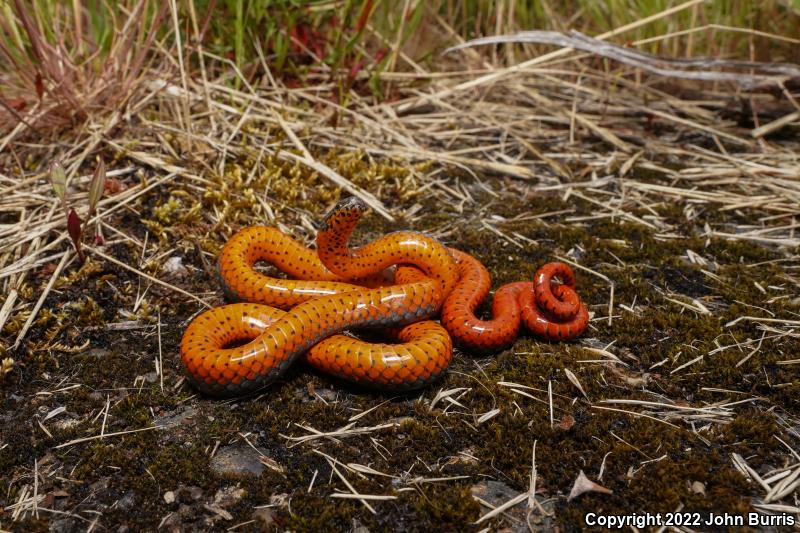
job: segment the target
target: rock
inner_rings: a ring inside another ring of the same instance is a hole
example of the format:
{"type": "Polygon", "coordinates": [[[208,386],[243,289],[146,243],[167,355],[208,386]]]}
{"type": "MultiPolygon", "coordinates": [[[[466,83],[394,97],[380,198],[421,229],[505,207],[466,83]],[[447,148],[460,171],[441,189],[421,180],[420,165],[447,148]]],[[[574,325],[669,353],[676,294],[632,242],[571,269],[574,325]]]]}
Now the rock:
{"type": "Polygon", "coordinates": [[[68,518],[62,518],[60,519],[55,519],[51,521],[49,529],[50,533],[71,533],[79,530],[74,519],[68,518]]]}
{"type": "Polygon", "coordinates": [[[169,504],[176,502],[183,504],[190,504],[198,500],[202,497],[203,493],[202,488],[195,486],[187,486],[180,484],[176,489],[164,493],[163,497],[165,502],[169,504]]]}
{"type": "Polygon", "coordinates": [[[337,403],[339,396],[339,392],[331,389],[325,388],[321,388],[319,389],[309,390],[309,393],[312,398],[326,403],[337,403]]]}
{"type": "Polygon", "coordinates": [[[288,508],[289,502],[288,504],[290,498],[288,493],[281,493],[279,494],[275,494],[270,496],[270,504],[276,507],[283,508],[288,508]]]}
{"type": "Polygon", "coordinates": [[[495,481],[489,481],[475,484],[470,490],[471,494],[480,498],[495,506],[495,507],[503,504],[507,501],[517,496],[519,492],[501,482],[495,481]]]}
{"type": "Polygon", "coordinates": [[[398,426],[402,426],[408,424],[413,424],[417,422],[413,417],[407,416],[400,416],[398,417],[393,417],[387,420],[388,423],[394,423],[398,425],[398,426]]]}
{"type": "Polygon", "coordinates": [[[116,502],[115,507],[121,510],[129,510],[134,506],[136,502],[135,497],[135,493],[132,491],[127,492],[116,502]]]}
{"type": "MultiPolygon", "coordinates": [[[[497,529],[500,531],[505,531],[511,533],[522,533],[546,531],[553,531],[554,499],[546,499],[537,494],[535,499],[547,514],[543,516],[536,506],[529,516],[529,509],[527,503],[527,499],[506,510],[504,514],[516,519],[509,527],[497,529]]],[[[472,486],[470,490],[473,497],[479,498],[495,507],[499,507],[517,496],[520,492],[501,482],[495,481],[485,481],[472,486]]],[[[482,505],[481,513],[484,514],[491,511],[482,505]]],[[[500,522],[499,526],[509,524],[507,519],[504,524],[500,522]]]]}
{"type": "Polygon", "coordinates": [[[156,417],[155,424],[168,428],[190,423],[192,418],[197,414],[197,410],[192,407],[185,407],[184,409],[174,412],[156,417]]]}
{"type": "Polygon", "coordinates": [[[246,495],[246,491],[238,486],[230,486],[219,490],[214,497],[214,504],[219,507],[226,508],[236,503],[246,495]]]}
{"type": "Polygon", "coordinates": [[[370,533],[370,531],[367,527],[360,523],[357,519],[353,518],[352,521],[352,526],[351,533],[370,533]]]}
{"type": "Polygon", "coordinates": [[[98,480],[90,485],[89,488],[92,492],[106,492],[108,488],[110,481],[110,477],[103,477],[98,480]]]}
{"type": "Polygon", "coordinates": [[[60,511],[66,510],[69,505],[69,493],[63,490],[59,490],[53,492],[46,495],[45,501],[43,506],[51,508],[55,510],[60,511]]]}
{"type": "Polygon", "coordinates": [[[171,513],[163,520],[161,524],[161,528],[172,533],[174,532],[177,533],[182,531],[182,526],[183,520],[179,512],[177,513],[171,513]]]}
{"type": "Polygon", "coordinates": [[[66,430],[74,427],[80,425],[81,421],[77,419],[71,418],[65,418],[54,421],[53,426],[60,430],[66,430]]]}
{"type": "Polygon", "coordinates": [[[270,526],[274,523],[275,519],[274,514],[271,509],[267,508],[258,508],[253,511],[252,515],[252,519],[256,520],[261,521],[263,526],[270,526]]]}
{"type": "Polygon", "coordinates": [[[703,483],[698,481],[693,481],[695,482],[691,483],[690,488],[691,492],[705,496],[706,494],[705,490],[705,486],[703,483]]]}
{"type": "Polygon", "coordinates": [[[188,274],[188,271],[182,262],[182,258],[179,256],[172,256],[165,262],[163,268],[165,273],[174,276],[180,277],[188,274]]]}
{"type": "Polygon", "coordinates": [[[96,347],[90,349],[86,351],[81,354],[82,356],[87,357],[101,359],[106,357],[110,355],[110,351],[103,348],[96,347]]]}
{"type": "Polygon", "coordinates": [[[203,492],[201,488],[196,486],[191,486],[185,488],[191,500],[196,501],[202,497],[203,492]]]}
{"type": "Polygon", "coordinates": [[[211,461],[211,469],[218,475],[252,475],[259,476],[265,469],[257,453],[251,447],[244,445],[234,445],[221,448],[211,461]]]}

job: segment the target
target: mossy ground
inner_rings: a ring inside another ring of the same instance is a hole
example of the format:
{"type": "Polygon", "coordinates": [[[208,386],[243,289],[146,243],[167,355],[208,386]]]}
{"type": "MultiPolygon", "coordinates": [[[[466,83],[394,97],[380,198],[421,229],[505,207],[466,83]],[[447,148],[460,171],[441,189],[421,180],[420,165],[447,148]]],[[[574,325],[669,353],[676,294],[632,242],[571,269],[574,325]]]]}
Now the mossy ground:
{"type": "MultiPolygon", "coordinates": [[[[765,334],[753,321],[725,325],[743,315],[797,317],[798,303],[783,260],[791,251],[702,236],[703,223],[741,215],[706,210],[701,219],[687,221],[680,206],[659,203],[656,214],[671,227],[671,237],[621,217],[569,222],[566,218],[592,215],[596,207],[582,199],[533,194],[524,184],[487,179],[483,188],[461,179],[475,201],[463,210],[415,192],[417,185],[401,165],[369,165],[357,154],[331,154],[325,162],[375,193],[401,214],[419,202],[420,210],[391,224],[373,215],[359,227],[357,239],[370,239],[390,230],[409,229],[442,234],[447,244],[472,253],[487,264],[496,285],[530,277],[538,266],[561,255],[608,277],[615,286],[613,316],[608,320],[610,283],[587,272],[578,271],[579,292],[595,316],[583,340],[564,345],[522,336],[511,349],[490,357],[459,352],[447,376],[426,390],[398,397],[358,389],[300,366],[258,396],[228,402],[202,397],[185,384],[177,353],[182,331],[200,307],[194,301],[97,258],[63,273],[21,348],[7,353],[18,362],[3,384],[0,510],[16,502],[24,486],[32,490],[34,461],[39,473],[38,492],[49,496],[39,505],[59,510],[11,522],[11,511],[0,512],[0,523],[17,531],[44,531],[58,518],[66,529],[84,530],[94,521],[107,530],[154,531],[186,502],[166,502],[163,495],[182,486],[201,488],[205,503],[220,489],[236,484],[246,495],[228,508],[229,520],[200,505],[188,506],[179,515],[187,530],[270,529],[305,531],[350,530],[359,524],[373,531],[465,531],[521,525],[501,516],[481,525],[473,524],[486,510],[470,494],[471,486],[495,479],[518,491],[527,491],[535,442],[537,485],[543,498],[553,498],[554,521],[564,531],[580,530],[587,512],[621,514],[683,510],[745,513],[764,490],[741,475],[731,458],[739,453],[757,473],[785,465],[790,456],[778,437],[796,445],[786,430],[787,415],[799,411],[797,365],[778,364],[800,352],[797,335],[766,340],[743,365],[736,365],[755,345],[737,345],[765,334]],[[277,463],[283,472],[268,468],[260,477],[220,478],[210,468],[211,451],[245,438],[277,463]],[[360,493],[397,495],[396,500],[371,502],[375,515],[356,500],[330,498],[334,490],[346,490],[322,454],[395,476],[359,475],[338,467],[360,493]],[[397,425],[367,434],[295,445],[285,437],[308,434],[298,424],[328,432],[349,424],[351,416],[372,409],[356,423],[363,428],[402,419],[397,425]],[[667,403],[698,408],[745,400],[707,417],[667,416],[664,409],[599,402],[622,399],[667,403]],[[107,433],[146,428],[191,408],[193,414],[174,426],[56,447],[73,439],[107,433]],[[569,502],[566,497],[581,470],[614,494],[587,493],[569,502]],[[509,219],[491,222],[502,233],[527,238],[517,247],[480,224],[492,214],[509,219]],[[456,405],[431,402],[439,390],[465,388],[456,405]],[[253,517],[253,508],[273,503],[273,522],[269,528],[253,517]],[[691,310],[670,300],[703,302],[711,314],[691,310]],[[585,347],[606,348],[623,362],[614,364],[585,347]],[[568,209],[571,214],[515,221],[515,216],[543,214],[568,209]],[[709,262],[703,267],[688,260],[687,249],[709,262]],[[530,398],[498,382],[523,384],[530,398]],[[477,418],[494,408],[500,414],[481,424],[477,418]],[[60,405],[67,411],[46,421],[43,417],[60,405]],[[569,414],[575,425],[563,430],[558,423],[569,414]],[[154,373],[159,352],[163,359],[163,377],[154,373]],[[567,369],[577,378],[586,396],[567,378],[567,369]],[[553,425],[546,392],[552,387],[553,425]],[[648,418],[607,408],[650,414],[648,418]],[[135,506],[120,504],[133,494],[135,506]],[[691,488],[698,481],[705,493],[691,488]]],[[[248,177],[252,161],[241,160],[202,195],[178,186],[144,195],[136,207],[141,217],[123,213],[108,221],[135,239],[108,247],[105,252],[197,295],[214,293],[213,303],[223,303],[209,264],[232,230],[266,217],[259,196],[270,190],[269,204],[277,220],[300,229],[300,209],[321,215],[342,193],[303,169],[274,161],[272,173],[248,177]],[[188,272],[173,275],[162,270],[166,251],[181,258],[188,272]],[[152,244],[142,252],[147,233],[152,244]]],[[[46,265],[31,276],[26,298],[34,302],[52,270],[46,265]]],[[[25,316],[7,322],[2,338],[13,341],[25,316]]],[[[628,179],[655,180],[645,174],[628,179]]]]}

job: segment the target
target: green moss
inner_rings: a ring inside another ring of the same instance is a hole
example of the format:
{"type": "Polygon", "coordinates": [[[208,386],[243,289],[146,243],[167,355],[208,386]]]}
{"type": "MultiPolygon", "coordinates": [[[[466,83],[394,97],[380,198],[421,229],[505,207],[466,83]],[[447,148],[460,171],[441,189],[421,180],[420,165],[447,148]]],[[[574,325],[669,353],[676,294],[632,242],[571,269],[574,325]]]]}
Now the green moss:
{"type": "Polygon", "coordinates": [[[78,314],[76,324],[80,326],[96,326],[104,323],[105,319],[102,308],[90,297],[88,297],[81,302],[77,303],[74,307],[78,314]]]}
{"type": "MultiPolygon", "coordinates": [[[[761,490],[743,478],[730,461],[735,452],[761,473],[780,466],[788,455],[776,437],[785,433],[775,414],[799,410],[797,366],[777,364],[800,353],[800,340],[791,336],[767,341],[745,364],[737,365],[756,344],[738,345],[765,333],[750,320],[725,325],[743,315],[764,316],[763,307],[785,318],[800,310],[790,297],[769,301],[792,290],[784,264],[749,265],[782,257],[777,251],[747,243],[705,238],[695,221],[730,222],[740,215],[709,210],[690,223],[678,202],[654,206],[679,237],[665,240],[646,226],[619,219],[589,219],[574,224],[559,216],[540,219],[514,219],[572,208],[571,216],[589,217],[597,207],[579,199],[549,195],[492,197],[478,189],[470,191],[486,212],[508,220],[491,220],[496,229],[525,243],[519,248],[486,229],[476,216],[417,192],[414,169],[353,154],[332,152],[318,156],[334,170],[398,208],[423,205],[417,215],[390,223],[373,214],[359,226],[355,240],[362,242],[401,228],[446,233],[447,244],[473,253],[488,266],[495,284],[530,278],[539,266],[567,254],[613,280],[615,288],[614,320],[607,322],[609,283],[584,271],[578,271],[578,291],[596,317],[584,339],[571,343],[548,343],[523,335],[510,349],[495,355],[460,354],[443,380],[420,392],[396,396],[364,391],[297,365],[261,396],[227,402],[196,396],[193,388],[175,386],[183,371],[176,353],[187,319],[197,311],[196,303],[153,285],[133,315],[132,309],[146,286],[136,275],[115,266],[92,261],[63,275],[29,334],[24,357],[15,353],[15,392],[41,403],[5,401],[7,410],[15,409],[8,446],[0,451],[0,469],[10,480],[28,477],[33,460],[51,452],[54,444],[98,433],[102,410],[110,398],[107,432],[151,427],[157,417],[191,407],[196,414],[178,426],[89,441],[56,452],[73,507],[84,499],[104,505],[103,524],[128,523],[132,530],[152,530],[180,504],[167,505],[162,494],[181,485],[201,487],[203,499],[186,519],[188,527],[207,528],[205,504],[220,488],[238,484],[247,495],[228,509],[236,523],[250,521],[252,509],[283,495],[290,505],[273,507],[277,528],[298,531],[352,528],[355,520],[372,531],[471,530],[482,510],[469,492],[473,485],[492,478],[519,492],[528,490],[533,442],[536,446],[537,486],[555,500],[555,524],[566,530],[579,528],[586,512],[629,513],[686,510],[744,513],[761,490]],[[261,477],[215,475],[210,468],[210,451],[241,440],[241,434],[284,469],[284,473],[267,470],[261,477]],[[599,402],[609,398],[702,406],[756,397],[761,399],[735,406],[723,422],[667,418],[656,409],[599,402]],[[363,427],[404,419],[400,425],[363,435],[296,445],[285,437],[308,434],[298,424],[329,432],[349,424],[352,416],[378,406],[356,422],[363,427]],[[329,494],[346,488],[316,449],[336,458],[341,472],[362,493],[397,495],[397,500],[373,503],[379,514],[373,515],[358,501],[332,499],[329,494]],[[611,495],[588,493],[567,504],[566,498],[579,471],[596,480],[603,464],[602,484],[615,492],[611,495]],[[52,441],[32,421],[62,403],[80,423],[63,429],[48,420],[52,441]],[[164,388],[152,378],[159,345],[154,316],[160,308],[164,388]],[[460,407],[442,401],[430,408],[437,390],[465,388],[460,407]],[[125,511],[109,506],[130,490],[141,496],[135,509],[125,511]],[[611,366],[583,347],[606,347],[626,364],[611,366]],[[359,475],[341,465],[360,464],[396,476],[359,475]],[[56,388],[61,379],[82,387],[37,398],[39,390],[56,388]],[[690,304],[695,298],[712,311],[710,315],[693,312],[667,298],[690,304]],[[51,345],[77,346],[88,340],[91,346],[83,353],[59,353],[51,345]],[[108,323],[138,320],[137,330],[108,330],[108,323]],[[701,267],[686,260],[686,249],[702,255],[711,264],[701,267]],[[532,399],[500,384],[501,380],[525,385],[532,399]],[[425,484],[413,478],[469,477],[425,484]],[[589,399],[567,378],[566,368],[573,372],[589,399]],[[496,407],[501,412],[481,424],[477,418],[496,407]],[[568,415],[576,422],[565,430],[557,424],[568,415]],[[88,488],[102,480],[110,485],[103,492],[88,488]],[[705,495],[690,490],[693,482],[703,483],[705,495]],[[321,401],[308,388],[330,393],[321,401]],[[597,407],[621,408],[634,414],[604,410],[597,407]],[[548,384],[553,392],[551,424],[548,384]]],[[[117,222],[142,242],[147,230],[160,239],[157,249],[180,253],[192,274],[170,282],[199,295],[218,288],[196,251],[216,252],[234,228],[265,221],[264,199],[280,222],[296,224],[304,212],[321,213],[344,193],[310,170],[274,157],[254,172],[254,154],[231,160],[201,198],[181,185],[143,195],[135,207],[144,219],[120,212],[117,222]],[[175,200],[170,208],[157,207],[165,197],[175,200]]],[[[126,264],[138,264],[141,248],[129,243],[115,245],[107,252],[126,264]]],[[[3,336],[14,336],[28,316],[22,310],[8,320],[3,336]]],[[[4,497],[5,506],[19,495],[19,482],[4,497]]],[[[160,276],[158,260],[144,266],[147,272],[160,276]]],[[[500,517],[485,525],[498,530],[507,525],[500,517]]],[[[27,521],[19,526],[34,530],[40,522],[27,521]]]]}
{"type": "Polygon", "coordinates": [[[439,530],[460,530],[465,522],[472,522],[478,518],[480,508],[478,502],[471,496],[469,487],[463,485],[453,487],[432,484],[423,488],[420,495],[416,497],[413,505],[415,524],[435,524],[439,530]]]}
{"type": "Polygon", "coordinates": [[[292,514],[284,521],[286,527],[293,530],[302,531],[347,530],[352,527],[352,519],[358,515],[368,528],[371,520],[365,519],[359,509],[360,503],[352,502],[345,500],[332,506],[329,500],[319,495],[306,495],[298,494],[294,503],[296,508],[303,510],[292,514]]]}
{"type": "Polygon", "coordinates": [[[176,444],[160,447],[155,453],[150,455],[151,459],[146,464],[146,471],[153,476],[159,485],[165,487],[173,487],[180,483],[188,485],[205,485],[210,484],[212,478],[209,468],[209,459],[202,449],[193,443],[189,446],[176,444]]]}

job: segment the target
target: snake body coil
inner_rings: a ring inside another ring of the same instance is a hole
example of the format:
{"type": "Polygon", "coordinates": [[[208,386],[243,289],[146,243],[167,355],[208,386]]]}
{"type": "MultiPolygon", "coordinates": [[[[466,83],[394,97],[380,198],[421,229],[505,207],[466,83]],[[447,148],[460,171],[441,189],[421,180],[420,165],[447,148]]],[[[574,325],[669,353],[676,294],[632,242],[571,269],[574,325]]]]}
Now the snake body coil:
{"type": "Polygon", "coordinates": [[[229,240],[220,254],[219,273],[226,296],[239,302],[208,310],[194,319],[185,332],[180,347],[182,361],[191,381],[203,392],[218,395],[241,395],[276,381],[299,356],[319,369],[355,382],[385,389],[402,390],[420,388],[444,372],[452,357],[452,344],[478,351],[494,351],[509,345],[518,334],[521,322],[536,335],[553,340],[568,340],[582,333],[588,325],[588,312],[574,291],[575,280],[569,267],[562,263],[547,264],[538,271],[533,282],[517,282],[502,286],[494,295],[492,320],[480,321],[473,312],[490,291],[490,276],[481,263],[468,254],[445,247],[433,239],[414,232],[395,232],[354,250],[348,246],[349,237],[367,206],[353,198],[340,202],[325,219],[317,237],[316,253],[275,228],[253,227],[243,229],[229,240]],[[340,334],[349,329],[398,327],[395,344],[369,343],[340,334]],[[295,279],[279,279],[260,273],[252,267],[258,261],[266,261],[295,279]],[[427,319],[441,311],[442,325],[427,319]],[[558,276],[562,284],[552,282],[558,276]]]}

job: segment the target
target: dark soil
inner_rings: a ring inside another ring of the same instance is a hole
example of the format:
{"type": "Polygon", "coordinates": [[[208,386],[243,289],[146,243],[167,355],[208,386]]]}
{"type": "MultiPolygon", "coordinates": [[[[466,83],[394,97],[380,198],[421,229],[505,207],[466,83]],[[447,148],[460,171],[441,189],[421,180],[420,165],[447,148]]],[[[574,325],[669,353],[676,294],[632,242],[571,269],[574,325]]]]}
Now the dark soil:
{"type": "MultiPolygon", "coordinates": [[[[797,251],[702,236],[702,220],[685,221],[678,206],[659,204],[655,210],[673,229],[670,237],[618,217],[569,222],[566,218],[593,215],[594,205],[576,198],[535,194],[524,182],[486,181],[498,198],[462,178],[475,201],[460,212],[453,206],[403,190],[402,172],[396,169],[379,196],[399,213],[421,202],[419,213],[390,224],[372,214],[357,230],[360,243],[390,230],[409,229],[444,235],[447,244],[474,254],[490,268],[495,285],[530,277],[540,265],[561,255],[611,279],[615,286],[613,316],[608,318],[610,283],[585,271],[578,271],[578,291],[594,316],[589,331],[575,343],[548,343],[523,335],[511,349],[489,357],[459,352],[444,379],[417,393],[397,397],[361,390],[298,365],[258,396],[225,401],[201,396],[186,383],[177,352],[183,330],[200,308],[195,301],[94,256],[80,268],[74,262],[57,281],[22,346],[5,354],[17,362],[2,384],[0,415],[0,524],[15,531],[104,531],[207,530],[380,531],[476,531],[486,527],[518,531],[555,525],[566,531],[582,530],[585,514],[663,513],[677,511],[747,514],[764,489],[743,476],[731,459],[737,453],[759,474],[787,465],[791,457],[781,439],[797,450],[798,440],[790,421],[800,408],[798,364],[780,364],[800,353],[798,335],[775,337],[749,319],[725,326],[743,315],[797,317],[800,303],[786,258],[797,251]],[[529,489],[534,444],[538,496],[552,515],[513,511],[475,525],[488,509],[472,496],[476,490],[507,490],[508,499],[529,489]],[[354,427],[389,426],[354,435],[298,443],[290,438],[347,427],[354,415],[370,410],[354,427]],[[480,219],[540,214],[571,208],[570,214],[514,222],[490,221],[502,234],[527,238],[519,247],[487,230],[480,219]],[[331,498],[333,492],[350,492],[325,457],[336,459],[336,468],[360,493],[397,496],[394,500],[370,501],[374,515],[359,500],[331,498]],[[235,446],[259,450],[242,468],[228,470],[211,459],[235,446]],[[567,497],[580,471],[614,493],[588,492],[568,502],[567,497]],[[42,497],[38,517],[31,509],[13,522],[15,502],[36,490],[42,497]],[[600,402],[624,399],[709,409],[712,414],[649,406],[600,402]],[[101,435],[144,430],[57,447],[72,440],[101,435]],[[448,400],[432,401],[439,391],[464,388],[448,400]],[[347,464],[363,465],[387,475],[361,473],[347,464]],[[691,262],[687,249],[706,259],[706,266],[691,262]],[[500,413],[482,424],[477,419],[494,408],[500,413]],[[763,337],[759,350],[738,367],[739,363],[763,337]],[[614,363],[595,349],[612,352],[621,362],[614,363]],[[566,376],[572,371],[586,396],[566,376]],[[552,421],[547,390],[552,387],[552,421]],[[698,312],[695,299],[711,312],[698,312]]],[[[256,203],[236,181],[235,167],[201,198],[178,184],[143,197],[136,207],[139,217],[121,210],[109,223],[149,248],[130,240],[104,248],[105,253],[192,293],[224,303],[212,269],[215,253],[236,228],[253,222],[256,203]],[[162,268],[168,257],[179,257],[186,271],[168,272],[162,268]],[[218,220],[206,216],[214,208],[225,214],[218,220]]],[[[285,182],[271,180],[276,215],[288,224],[297,222],[296,208],[321,215],[342,192],[332,187],[317,187],[312,176],[295,174],[285,182]]],[[[46,265],[30,275],[25,301],[35,303],[53,268],[46,265]]],[[[26,317],[23,313],[7,323],[1,338],[10,347],[26,317]]],[[[704,218],[718,222],[731,215],[707,209],[704,218]]]]}

